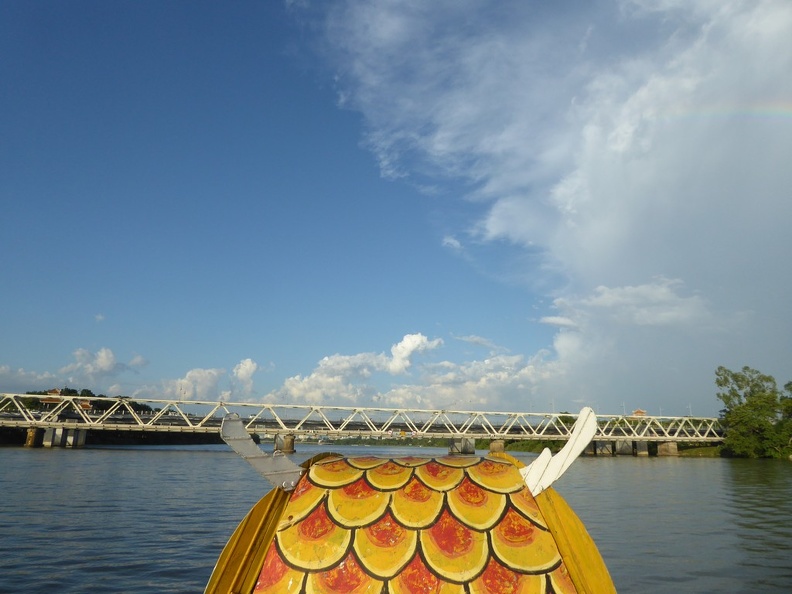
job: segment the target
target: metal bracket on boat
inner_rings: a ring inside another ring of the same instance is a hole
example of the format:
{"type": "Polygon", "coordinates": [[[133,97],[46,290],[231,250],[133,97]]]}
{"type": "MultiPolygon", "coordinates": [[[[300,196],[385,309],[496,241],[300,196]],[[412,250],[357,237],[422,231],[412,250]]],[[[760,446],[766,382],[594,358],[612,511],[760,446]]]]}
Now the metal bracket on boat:
{"type": "Polygon", "coordinates": [[[221,427],[221,436],[224,442],[251,465],[256,471],[273,485],[287,491],[293,490],[305,470],[283,455],[270,455],[261,450],[248,433],[239,415],[234,412],[224,417],[221,427]]]}
{"type": "Polygon", "coordinates": [[[536,496],[554,483],[569,467],[585,449],[593,438],[597,430],[597,424],[596,415],[590,407],[585,407],[580,412],[569,439],[565,445],[556,455],[552,456],[550,450],[545,448],[533,462],[520,470],[525,482],[532,494],[536,496]]]}

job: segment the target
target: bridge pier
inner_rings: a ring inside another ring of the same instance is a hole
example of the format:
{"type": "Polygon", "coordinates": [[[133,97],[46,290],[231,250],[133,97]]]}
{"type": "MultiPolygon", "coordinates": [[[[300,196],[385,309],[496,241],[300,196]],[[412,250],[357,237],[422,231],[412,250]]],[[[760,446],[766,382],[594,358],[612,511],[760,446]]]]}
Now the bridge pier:
{"type": "Polygon", "coordinates": [[[280,434],[275,434],[274,447],[275,451],[278,451],[285,454],[290,454],[295,453],[295,436],[291,434],[284,435],[280,434]]]}
{"type": "Polygon", "coordinates": [[[464,437],[451,440],[449,444],[449,454],[456,454],[471,455],[475,454],[475,441],[473,438],[464,437]]]}
{"type": "Polygon", "coordinates": [[[54,428],[50,427],[43,430],[42,445],[45,447],[78,448],[84,447],[87,431],[83,429],[75,429],[59,427],[54,428]]]}
{"type": "Polygon", "coordinates": [[[634,455],[638,457],[649,457],[648,444],[646,441],[637,441],[633,443],[634,455]]]}
{"type": "Polygon", "coordinates": [[[614,455],[622,456],[627,455],[631,456],[634,455],[633,446],[633,442],[626,440],[617,440],[614,444],[614,455]]]}
{"type": "Polygon", "coordinates": [[[25,447],[37,448],[43,446],[44,429],[34,427],[30,427],[27,431],[26,439],[25,443],[25,447]]]}
{"type": "Polygon", "coordinates": [[[607,441],[592,441],[588,449],[588,454],[594,456],[614,456],[616,451],[615,442],[607,441]]]}
{"type": "Polygon", "coordinates": [[[658,449],[657,453],[658,457],[663,456],[679,456],[678,446],[677,442],[658,442],[658,449]]]}

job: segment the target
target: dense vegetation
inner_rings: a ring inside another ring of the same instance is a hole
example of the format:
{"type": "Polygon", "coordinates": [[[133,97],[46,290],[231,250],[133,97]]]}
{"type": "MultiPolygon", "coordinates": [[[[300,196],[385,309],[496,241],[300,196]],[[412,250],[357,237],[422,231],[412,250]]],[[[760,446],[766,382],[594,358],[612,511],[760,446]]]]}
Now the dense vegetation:
{"type": "Polygon", "coordinates": [[[722,453],[727,456],[757,458],[780,458],[792,455],[792,381],[786,383],[783,390],[779,389],[775,379],[747,366],[736,372],[721,366],[716,371],[717,398],[723,403],[725,408],[721,412],[721,418],[726,430],[722,453]]]}

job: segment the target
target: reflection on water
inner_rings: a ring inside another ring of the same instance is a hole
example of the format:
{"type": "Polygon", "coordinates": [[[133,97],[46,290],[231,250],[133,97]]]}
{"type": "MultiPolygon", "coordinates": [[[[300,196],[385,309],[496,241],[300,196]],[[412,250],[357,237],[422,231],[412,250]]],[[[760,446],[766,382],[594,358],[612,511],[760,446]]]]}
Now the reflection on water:
{"type": "MultiPolygon", "coordinates": [[[[66,450],[0,448],[0,592],[183,592],[201,592],[224,543],[246,512],[268,490],[265,482],[224,445],[66,450]]],[[[585,458],[577,461],[556,486],[587,526],[603,554],[619,591],[641,593],[792,592],[792,562],[788,553],[792,538],[792,467],[790,463],[696,459],[585,458]]],[[[345,448],[328,446],[343,453],[443,455],[444,449],[345,448]]],[[[299,445],[298,461],[327,448],[299,445]]]]}
{"type": "Polygon", "coordinates": [[[759,461],[735,460],[728,465],[726,483],[729,494],[729,510],[734,524],[733,528],[743,560],[742,565],[754,580],[758,591],[765,591],[769,588],[784,587],[789,589],[792,584],[792,560],[790,556],[792,545],[792,465],[785,461],[763,460],[759,461]]]}

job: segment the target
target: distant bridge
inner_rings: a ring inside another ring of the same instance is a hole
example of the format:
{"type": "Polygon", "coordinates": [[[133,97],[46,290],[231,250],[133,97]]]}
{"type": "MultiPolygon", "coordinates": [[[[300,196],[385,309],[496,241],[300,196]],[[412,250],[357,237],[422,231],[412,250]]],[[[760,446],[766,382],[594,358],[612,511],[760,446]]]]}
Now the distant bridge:
{"type": "MultiPolygon", "coordinates": [[[[62,445],[82,445],[86,431],[166,432],[171,433],[218,433],[222,418],[228,413],[237,413],[244,421],[248,432],[266,438],[282,437],[340,439],[347,437],[390,438],[427,438],[556,441],[567,440],[578,415],[563,413],[494,412],[278,404],[119,398],[13,394],[1,393],[0,398],[0,426],[45,430],[50,435],[61,435],[62,445]],[[74,443],[66,443],[70,434],[74,443]]],[[[718,418],[630,415],[597,415],[598,429],[593,442],[634,442],[645,448],[648,442],[713,444],[723,441],[723,429],[718,418]]]]}

